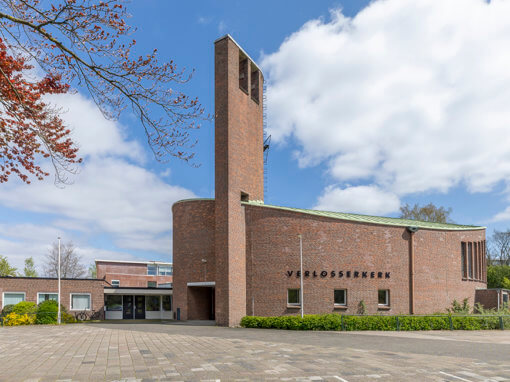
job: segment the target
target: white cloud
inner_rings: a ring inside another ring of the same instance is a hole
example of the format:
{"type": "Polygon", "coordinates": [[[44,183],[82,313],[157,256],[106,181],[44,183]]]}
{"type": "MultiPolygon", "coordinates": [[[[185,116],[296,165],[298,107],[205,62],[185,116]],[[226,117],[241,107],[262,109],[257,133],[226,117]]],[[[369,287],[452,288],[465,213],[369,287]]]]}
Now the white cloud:
{"type": "Polygon", "coordinates": [[[383,215],[397,211],[400,205],[399,198],[394,194],[382,190],[375,186],[357,186],[344,188],[344,189],[332,186],[330,186],[325,189],[323,194],[318,199],[318,203],[314,208],[319,210],[351,212],[351,213],[372,214],[383,215]]]}
{"type": "MultiPolygon", "coordinates": [[[[26,230],[28,228],[26,224],[10,225],[11,230],[7,232],[2,231],[0,239],[1,256],[6,256],[11,266],[16,267],[18,272],[22,273],[25,259],[32,257],[39,275],[44,275],[44,265],[46,261],[46,256],[51,248],[51,244],[56,241],[57,235],[62,233],[62,231],[51,227],[46,227],[34,225],[30,225],[30,229],[26,230]],[[26,232],[27,236],[23,237],[17,234],[5,239],[1,236],[10,236],[13,230],[18,230],[22,232],[26,232]],[[36,235],[42,231],[55,231],[50,235],[43,237],[36,235]]],[[[77,255],[81,257],[81,263],[87,268],[96,259],[129,260],[140,260],[127,252],[106,250],[101,248],[90,246],[85,243],[68,236],[64,242],[73,241],[77,255]]]]}
{"type": "MultiPolygon", "coordinates": [[[[419,192],[445,192],[460,184],[472,192],[489,192],[499,182],[510,183],[510,109],[507,104],[510,97],[510,22],[510,0],[459,0],[429,1],[385,0],[373,2],[353,18],[347,18],[339,11],[332,12],[330,20],[312,20],[284,41],[277,52],[263,57],[262,66],[269,81],[268,92],[269,131],[275,141],[282,143],[294,138],[300,148],[297,156],[300,166],[310,166],[325,163],[334,182],[364,182],[400,197],[419,192]]],[[[336,192],[337,188],[332,187],[325,191],[336,192]]]]}
{"type": "Polygon", "coordinates": [[[218,23],[218,32],[221,34],[225,33],[225,32],[227,29],[228,28],[226,23],[222,20],[218,23]]]}
{"type": "MultiPolygon", "coordinates": [[[[66,239],[85,234],[89,240],[75,243],[90,261],[102,251],[89,242],[100,236],[105,236],[122,251],[131,250],[154,252],[170,257],[171,251],[171,205],[178,200],[195,197],[193,192],[180,186],[168,184],[158,175],[141,166],[145,159],[144,151],[138,143],[127,139],[123,128],[114,122],[105,120],[93,103],[80,95],[69,95],[64,98],[53,98],[54,102],[68,110],[62,117],[73,131],[73,135],[81,147],[79,154],[85,159],[78,172],[72,179],[74,184],[58,189],[50,179],[35,181],[28,186],[14,178],[0,188],[0,205],[19,211],[27,211],[43,218],[52,222],[51,227],[37,224],[19,224],[15,226],[4,226],[0,235],[12,244],[0,245],[0,254],[10,247],[14,257],[22,254],[18,244],[23,242],[27,245],[25,253],[30,254],[41,253],[41,248],[46,248],[59,235],[66,239]]],[[[115,251],[105,251],[116,257],[129,255],[115,251]]]]}

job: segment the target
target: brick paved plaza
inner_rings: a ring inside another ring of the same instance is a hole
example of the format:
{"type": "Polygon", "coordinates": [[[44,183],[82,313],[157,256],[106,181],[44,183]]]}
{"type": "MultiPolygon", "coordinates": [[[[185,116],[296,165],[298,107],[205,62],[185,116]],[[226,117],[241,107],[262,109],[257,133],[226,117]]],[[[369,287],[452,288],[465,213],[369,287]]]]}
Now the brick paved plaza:
{"type": "Polygon", "coordinates": [[[489,332],[350,333],[302,332],[221,328],[212,326],[190,326],[158,322],[133,324],[88,324],[0,328],[0,381],[44,381],[65,380],[74,381],[133,380],[204,381],[265,380],[288,381],[500,381],[510,380],[510,332],[495,331],[489,332]]]}

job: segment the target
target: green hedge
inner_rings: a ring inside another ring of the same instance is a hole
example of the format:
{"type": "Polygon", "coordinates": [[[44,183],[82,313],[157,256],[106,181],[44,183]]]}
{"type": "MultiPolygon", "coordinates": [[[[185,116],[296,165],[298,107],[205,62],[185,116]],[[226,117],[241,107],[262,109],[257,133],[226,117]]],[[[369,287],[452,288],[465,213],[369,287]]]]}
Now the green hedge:
{"type": "Polygon", "coordinates": [[[400,330],[405,331],[428,330],[477,330],[500,329],[502,320],[505,329],[510,329],[510,316],[480,315],[461,316],[451,315],[429,316],[358,316],[334,314],[326,314],[322,315],[306,315],[302,318],[298,316],[267,317],[247,316],[241,320],[241,326],[247,328],[265,328],[295,330],[308,330],[359,331],[363,330],[386,331],[400,330]]]}

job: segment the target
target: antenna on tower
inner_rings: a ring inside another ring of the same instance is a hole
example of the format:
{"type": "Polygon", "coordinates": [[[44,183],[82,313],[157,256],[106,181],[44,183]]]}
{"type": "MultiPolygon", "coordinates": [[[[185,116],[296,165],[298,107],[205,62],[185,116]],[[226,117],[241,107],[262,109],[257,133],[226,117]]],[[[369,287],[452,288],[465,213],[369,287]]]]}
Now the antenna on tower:
{"type": "Polygon", "coordinates": [[[263,146],[263,153],[264,157],[263,161],[264,165],[264,196],[264,200],[266,200],[268,195],[268,156],[270,145],[271,139],[271,135],[267,135],[267,97],[266,93],[267,91],[267,87],[265,82],[263,82],[263,94],[262,98],[263,112],[263,137],[264,141],[263,146]]]}

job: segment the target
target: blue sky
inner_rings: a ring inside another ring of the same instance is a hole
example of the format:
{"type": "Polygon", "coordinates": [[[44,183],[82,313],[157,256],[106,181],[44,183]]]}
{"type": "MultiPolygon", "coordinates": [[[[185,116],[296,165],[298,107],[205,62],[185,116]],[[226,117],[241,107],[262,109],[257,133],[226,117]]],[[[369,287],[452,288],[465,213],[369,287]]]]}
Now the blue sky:
{"type": "MultiPolygon", "coordinates": [[[[510,113],[507,104],[510,93],[509,55],[510,31],[506,21],[510,15],[510,1],[448,0],[443,2],[391,0],[369,1],[211,1],[177,2],[146,0],[130,3],[131,25],[136,26],[137,53],[145,53],[157,48],[162,59],[173,59],[179,66],[195,70],[191,81],[179,89],[199,98],[208,113],[214,113],[213,86],[213,40],[229,32],[262,67],[268,86],[268,131],[273,138],[269,156],[266,204],[271,204],[395,216],[402,203],[433,203],[452,208],[454,222],[487,226],[489,231],[510,228],[510,113]]],[[[198,169],[172,158],[168,163],[156,162],[149,151],[142,131],[133,116],[126,112],[117,123],[104,120],[83,91],[75,96],[52,99],[68,111],[63,117],[71,127],[85,161],[73,184],[58,190],[50,178],[27,186],[15,181],[0,185],[0,252],[21,269],[25,257],[33,256],[39,268],[57,235],[73,242],[86,265],[95,258],[171,260],[171,204],[184,197],[214,197],[214,124],[206,120],[195,136],[198,169]]]]}

